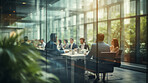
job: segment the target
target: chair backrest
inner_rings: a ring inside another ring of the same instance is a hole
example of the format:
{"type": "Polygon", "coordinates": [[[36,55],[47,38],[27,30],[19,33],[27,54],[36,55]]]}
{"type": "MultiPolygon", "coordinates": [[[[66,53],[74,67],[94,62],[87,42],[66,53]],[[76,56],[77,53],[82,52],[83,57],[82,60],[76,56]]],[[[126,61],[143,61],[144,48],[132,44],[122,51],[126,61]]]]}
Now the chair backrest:
{"type": "Polygon", "coordinates": [[[107,61],[112,62],[114,62],[115,57],[116,53],[112,52],[101,52],[101,55],[99,56],[99,60],[107,61]]]}
{"type": "Polygon", "coordinates": [[[120,67],[121,65],[121,59],[122,51],[124,50],[119,50],[118,56],[116,58],[115,56],[115,61],[114,66],[116,67],[120,67]]]}
{"type": "Polygon", "coordinates": [[[118,55],[120,58],[123,50],[119,50],[119,53],[118,55]]]}

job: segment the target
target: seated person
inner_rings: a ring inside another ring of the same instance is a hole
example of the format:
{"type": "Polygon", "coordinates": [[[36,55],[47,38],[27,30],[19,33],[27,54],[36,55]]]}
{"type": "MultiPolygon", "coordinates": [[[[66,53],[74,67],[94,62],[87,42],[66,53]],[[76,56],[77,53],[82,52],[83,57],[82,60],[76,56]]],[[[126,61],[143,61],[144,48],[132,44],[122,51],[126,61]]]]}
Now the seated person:
{"type": "Polygon", "coordinates": [[[69,49],[68,40],[66,39],[64,39],[64,43],[63,48],[65,49],[69,49]]]}
{"type": "Polygon", "coordinates": [[[63,53],[65,52],[62,50],[58,50],[57,47],[57,43],[56,45],[57,38],[55,33],[52,33],[50,36],[50,41],[46,44],[45,49],[46,50],[50,52],[53,54],[57,55],[57,54],[61,55],[59,54],[63,53]],[[51,51],[49,51],[49,50],[50,50],[51,51]]]}
{"type": "Polygon", "coordinates": [[[85,43],[85,39],[84,38],[80,38],[80,42],[81,46],[80,44],[79,48],[84,49],[85,49],[89,50],[89,46],[85,43]]]}
{"type": "Polygon", "coordinates": [[[59,50],[63,50],[63,47],[61,39],[60,40],[59,38],[57,47],[59,50]]]}
{"type": "Polygon", "coordinates": [[[44,39],[41,39],[41,48],[45,48],[46,44],[44,41],[44,39]]]}
{"type": "Polygon", "coordinates": [[[113,38],[112,43],[111,41],[110,52],[115,52],[117,57],[118,54],[119,52],[119,46],[117,38],[113,38]]]}
{"type": "MultiPolygon", "coordinates": [[[[97,35],[97,37],[96,43],[93,44],[92,43],[91,49],[87,56],[85,57],[88,59],[90,59],[93,55],[93,59],[96,59],[97,57],[96,50],[96,46],[97,44],[95,44],[98,43],[98,56],[102,53],[100,52],[110,52],[110,46],[104,42],[103,43],[104,39],[104,34],[100,33],[97,35]]],[[[103,81],[105,81],[105,73],[103,73],[103,81]]],[[[98,64],[98,66],[99,66],[99,65],[98,64]]],[[[99,77],[99,76],[98,75],[98,77],[99,77]]]]}
{"type": "Polygon", "coordinates": [[[78,46],[74,43],[74,39],[72,38],[70,38],[70,42],[69,49],[76,49],[77,47],[78,46]]]}
{"type": "Polygon", "coordinates": [[[115,52],[116,53],[115,57],[115,61],[113,62],[117,62],[114,64],[119,65],[121,65],[121,56],[119,56],[119,46],[117,38],[113,38],[112,43],[111,41],[110,52],[115,52]]]}
{"type": "MultiPolygon", "coordinates": [[[[102,51],[103,52],[110,52],[110,46],[104,42],[103,43],[104,39],[104,34],[100,33],[99,35],[98,33],[98,38],[97,39],[99,40],[95,41],[98,43],[98,55],[100,55],[102,51]]],[[[87,59],[91,59],[89,58],[93,57],[93,59],[96,59],[96,43],[95,43],[93,44],[92,45],[90,51],[87,56],[87,59]]]]}
{"type": "Polygon", "coordinates": [[[24,42],[21,43],[21,45],[28,45],[26,46],[30,45],[28,42],[28,36],[24,36],[24,42]]]}

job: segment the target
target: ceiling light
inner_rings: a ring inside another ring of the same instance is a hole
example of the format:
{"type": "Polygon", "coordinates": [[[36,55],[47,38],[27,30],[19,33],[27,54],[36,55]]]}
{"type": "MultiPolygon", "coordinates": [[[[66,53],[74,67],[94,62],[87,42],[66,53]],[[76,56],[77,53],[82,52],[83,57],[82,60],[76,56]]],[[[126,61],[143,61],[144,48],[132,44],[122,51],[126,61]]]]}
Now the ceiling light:
{"type": "Polygon", "coordinates": [[[22,4],[26,4],[26,2],[22,2],[22,4]]]}

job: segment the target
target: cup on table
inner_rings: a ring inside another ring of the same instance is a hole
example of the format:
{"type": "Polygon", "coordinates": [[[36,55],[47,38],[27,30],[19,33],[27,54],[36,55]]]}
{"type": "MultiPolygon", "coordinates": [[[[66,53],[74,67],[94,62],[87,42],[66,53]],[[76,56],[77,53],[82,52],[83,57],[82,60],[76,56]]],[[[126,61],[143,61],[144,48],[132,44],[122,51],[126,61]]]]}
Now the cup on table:
{"type": "Polygon", "coordinates": [[[74,49],[73,51],[72,49],[72,55],[76,54],[75,53],[74,49]]]}
{"type": "Polygon", "coordinates": [[[81,49],[79,47],[77,50],[77,53],[80,53],[81,51],[81,49]]]}

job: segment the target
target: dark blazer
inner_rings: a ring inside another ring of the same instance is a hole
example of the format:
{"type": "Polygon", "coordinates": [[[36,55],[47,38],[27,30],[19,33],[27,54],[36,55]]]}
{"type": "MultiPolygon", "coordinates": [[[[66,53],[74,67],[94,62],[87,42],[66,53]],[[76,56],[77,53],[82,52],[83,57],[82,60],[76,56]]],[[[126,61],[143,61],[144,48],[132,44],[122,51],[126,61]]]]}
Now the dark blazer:
{"type": "MultiPolygon", "coordinates": [[[[84,47],[84,49],[88,49],[89,51],[89,47],[88,44],[85,44],[84,47]]],[[[81,48],[81,45],[78,47],[81,48]]]]}
{"type": "MultiPolygon", "coordinates": [[[[77,48],[77,46],[74,42],[72,48],[73,49],[77,48]]],[[[69,46],[69,49],[71,49],[71,43],[69,46]]]]}
{"type": "Polygon", "coordinates": [[[46,50],[48,51],[52,54],[56,54],[54,55],[60,54],[65,52],[63,50],[59,50],[57,49],[57,45],[52,41],[50,41],[46,44],[45,49],[46,50]]]}

